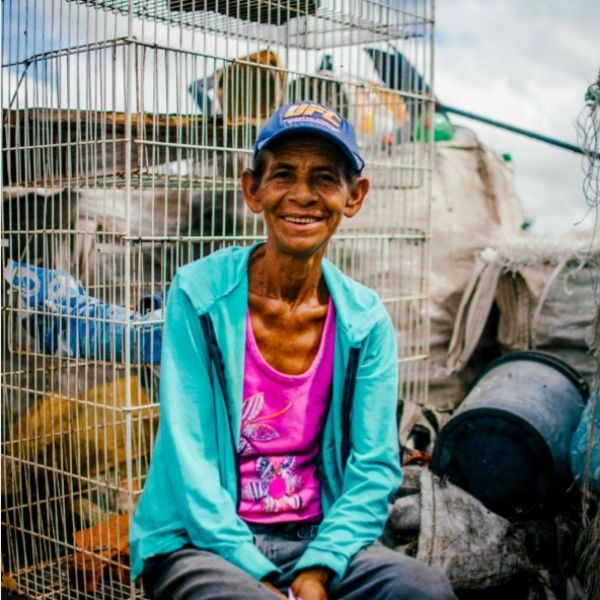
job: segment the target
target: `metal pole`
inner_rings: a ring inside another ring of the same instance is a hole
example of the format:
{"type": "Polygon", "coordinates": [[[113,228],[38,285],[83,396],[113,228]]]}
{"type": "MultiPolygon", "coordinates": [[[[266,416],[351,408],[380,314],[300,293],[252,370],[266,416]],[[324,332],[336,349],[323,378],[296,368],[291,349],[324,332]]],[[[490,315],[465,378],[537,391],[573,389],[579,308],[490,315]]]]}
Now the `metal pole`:
{"type": "Polygon", "coordinates": [[[533,132],[529,130],[511,125],[486,117],[443,104],[438,104],[436,109],[440,112],[455,114],[500,128],[544,142],[565,149],[581,154],[591,154],[595,156],[598,154],[591,151],[589,152],[575,145],[553,138],[533,132]]]}

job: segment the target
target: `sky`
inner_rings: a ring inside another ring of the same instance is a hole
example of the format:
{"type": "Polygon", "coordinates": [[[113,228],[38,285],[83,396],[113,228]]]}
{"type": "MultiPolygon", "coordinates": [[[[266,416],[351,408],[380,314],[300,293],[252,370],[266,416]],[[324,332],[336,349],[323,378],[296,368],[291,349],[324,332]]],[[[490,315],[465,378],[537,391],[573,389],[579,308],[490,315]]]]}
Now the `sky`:
{"type": "MultiPolygon", "coordinates": [[[[436,5],[435,94],[442,103],[504,122],[577,145],[576,122],[584,106],[584,96],[588,86],[596,80],[600,66],[600,3],[595,0],[437,0],[436,5]]],[[[533,222],[532,231],[543,236],[560,234],[575,229],[589,229],[594,225],[595,213],[589,213],[582,190],[584,173],[581,155],[460,117],[451,116],[451,121],[474,130],[482,142],[498,152],[512,154],[516,189],[522,201],[526,217],[533,222]]]]}
{"type": "MultiPolygon", "coordinates": [[[[437,0],[435,4],[436,20],[434,91],[442,103],[479,114],[577,145],[576,121],[584,107],[584,95],[587,87],[596,79],[600,65],[600,1],[590,0],[437,0]]],[[[584,174],[582,155],[453,115],[452,122],[472,128],[484,144],[501,153],[509,153],[513,160],[516,190],[522,201],[526,218],[532,222],[532,231],[541,235],[562,233],[574,229],[592,228],[596,214],[589,211],[582,192],[584,174]]],[[[30,48],[14,45],[29,54],[64,45],[75,45],[82,41],[69,20],[71,11],[59,10],[59,0],[45,0],[29,13],[29,18],[50,19],[57,23],[52,29],[56,38],[66,37],[67,41],[47,39],[47,28],[39,29],[40,35],[31,39],[30,48]]],[[[5,35],[13,35],[19,3],[13,1],[5,22],[5,35]]],[[[50,85],[38,103],[51,104],[56,93],[50,85]]],[[[38,91],[40,80],[52,79],[52,72],[36,72],[38,91]]],[[[22,88],[33,87],[32,79],[28,79],[22,88]]],[[[123,35],[117,28],[113,28],[114,35],[123,35]]],[[[238,55],[242,51],[236,48],[233,54],[238,55]]],[[[112,18],[106,13],[107,24],[112,18]]],[[[72,68],[80,68],[74,61],[72,68]]]]}

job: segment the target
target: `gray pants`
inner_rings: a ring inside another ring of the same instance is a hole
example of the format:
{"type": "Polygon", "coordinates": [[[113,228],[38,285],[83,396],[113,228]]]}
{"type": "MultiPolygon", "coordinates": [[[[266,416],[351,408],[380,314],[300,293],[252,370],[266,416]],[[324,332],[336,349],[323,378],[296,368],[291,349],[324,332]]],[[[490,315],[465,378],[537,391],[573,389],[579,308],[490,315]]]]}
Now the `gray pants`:
{"type": "MultiPolygon", "coordinates": [[[[146,563],[142,577],[146,593],[154,600],[272,600],[276,597],[258,581],[217,555],[191,546],[186,546],[174,552],[151,558],[146,563]]],[[[414,559],[393,551],[377,542],[357,553],[352,560],[343,579],[329,586],[329,600],[388,600],[395,599],[416,600],[456,600],[446,577],[442,572],[414,559]]],[[[285,594],[294,579],[291,570],[316,532],[316,526],[282,528],[275,531],[258,527],[254,528],[255,543],[264,555],[282,569],[283,573],[274,583],[285,594]]]]}

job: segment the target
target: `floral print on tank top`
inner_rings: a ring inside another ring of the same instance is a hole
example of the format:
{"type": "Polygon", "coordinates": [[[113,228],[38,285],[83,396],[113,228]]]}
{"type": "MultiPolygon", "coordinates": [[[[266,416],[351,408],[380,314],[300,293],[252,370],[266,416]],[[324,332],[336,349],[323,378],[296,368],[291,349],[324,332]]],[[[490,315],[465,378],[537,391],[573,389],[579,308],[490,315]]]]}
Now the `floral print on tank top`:
{"type": "Polygon", "coordinates": [[[316,458],[320,450],[319,441],[329,399],[333,368],[333,357],[335,338],[335,310],[330,300],[321,342],[317,354],[310,368],[300,375],[287,375],[276,370],[267,363],[259,352],[248,315],[244,377],[244,400],[242,406],[240,438],[238,447],[241,487],[240,517],[250,522],[265,523],[297,521],[317,522],[321,518],[320,487],[316,472],[316,458]]]}

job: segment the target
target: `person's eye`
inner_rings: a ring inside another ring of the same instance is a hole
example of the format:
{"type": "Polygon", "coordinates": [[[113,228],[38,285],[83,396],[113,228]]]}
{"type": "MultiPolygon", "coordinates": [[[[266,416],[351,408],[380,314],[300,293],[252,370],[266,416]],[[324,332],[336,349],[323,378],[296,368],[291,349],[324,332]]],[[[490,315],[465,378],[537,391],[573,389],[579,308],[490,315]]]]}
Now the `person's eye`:
{"type": "Polygon", "coordinates": [[[316,178],[319,183],[326,184],[333,184],[337,183],[338,179],[334,174],[328,173],[319,173],[316,177],[316,178]]]}
{"type": "Polygon", "coordinates": [[[281,181],[288,181],[290,180],[292,176],[290,172],[285,170],[277,170],[273,172],[272,177],[274,180],[281,181]]]}

